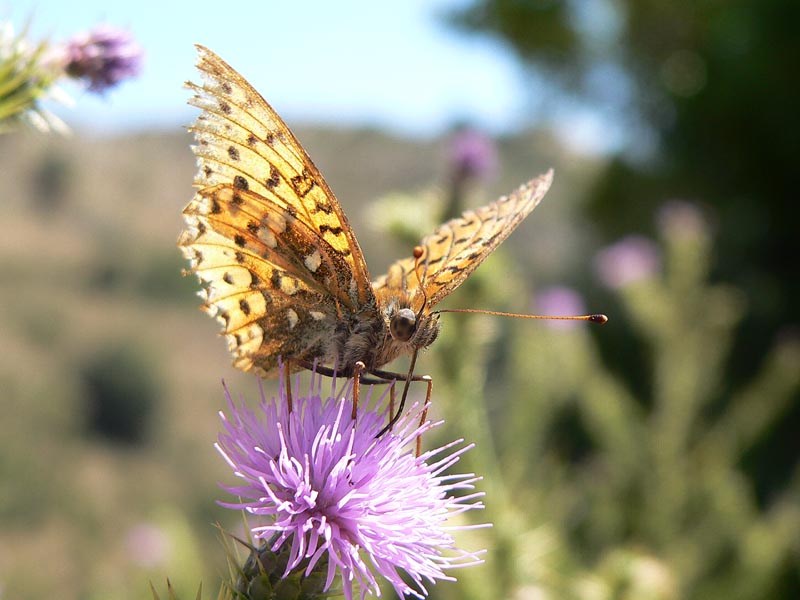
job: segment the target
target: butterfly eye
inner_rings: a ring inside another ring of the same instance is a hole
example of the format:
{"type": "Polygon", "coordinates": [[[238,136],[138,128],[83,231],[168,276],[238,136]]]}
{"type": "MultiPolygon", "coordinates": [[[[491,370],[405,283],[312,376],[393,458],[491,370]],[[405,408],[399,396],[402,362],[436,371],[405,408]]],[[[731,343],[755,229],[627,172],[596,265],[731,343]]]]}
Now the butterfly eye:
{"type": "Polygon", "coordinates": [[[399,341],[407,341],[412,337],[416,330],[416,314],[409,308],[404,308],[399,310],[396,314],[391,317],[390,324],[390,332],[393,338],[399,341]]]}

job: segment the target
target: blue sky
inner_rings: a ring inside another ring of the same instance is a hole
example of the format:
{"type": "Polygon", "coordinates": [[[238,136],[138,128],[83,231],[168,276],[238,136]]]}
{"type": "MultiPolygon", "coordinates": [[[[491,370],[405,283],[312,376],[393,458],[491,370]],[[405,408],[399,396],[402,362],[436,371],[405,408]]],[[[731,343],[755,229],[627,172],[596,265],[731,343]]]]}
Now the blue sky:
{"type": "Polygon", "coordinates": [[[376,125],[412,135],[435,135],[457,120],[469,120],[495,132],[513,129],[525,121],[533,97],[520,91],[527,80],[507,49],[497,42],[484,38],[463,36],[447,27],[438,16],[450,8],[468,3],[463,0],[409,0],[387,3],[352,0],[305,2],[179,2],[144,0],[133,2],[38,0],[0,0],[0,19],[10,19],[18,30],[31,17],[33,38],[65,39],[102,21],[130,29],[148,53],[142,77],[108,93],[105,99],[97,99],[72,86],[65,89],[78,101],[74,109],[56,109],[70,124],[110,131],[152,126],[165,127],[188,123],[194,113],[184,104],[188,94],[182,87],[183,80],[193,78],[194,42],[202,43],[221,55],[247,78],[289,122],[313,122],[376,125]]]}
{"type": "MultiPolygon", "coordinates": [[[[437,136],[457,122],[468,122],[493,134],[515,132],[537,119],[545,82],[524,71],[504,44],[484,36],[468,36],[449,28],[441,17],[449,10],[470,4],[470,0],[404,0],[392,3],[357,0],[282,2],[263,0],[259,2],[228,1],[219,3],[143,0],[132,2],[41,0],[0,0],[0,19],[11,20],[18,30],[30,19],[32,38],[66,39],[103,21],[130,29],[147,52],[143,75],[98,98],[69,83],[63,87],[77,101],[74,108],[55,106],[54,111],[76,129],[110,133],[151,128],[172,129],[191,123],[195,112],[185,104],[189,93],[181,86],[186,79],[195,78],[193,43],[207,45],[243,74],[291,125],[318,123],[342,126],[374,126],[407,136],[437,136]]],[[[575,151],[601,152],[620,147],[621,131],[608,116],[590,107],[577,107],[559,99],[555,130],[575,151]]]]}

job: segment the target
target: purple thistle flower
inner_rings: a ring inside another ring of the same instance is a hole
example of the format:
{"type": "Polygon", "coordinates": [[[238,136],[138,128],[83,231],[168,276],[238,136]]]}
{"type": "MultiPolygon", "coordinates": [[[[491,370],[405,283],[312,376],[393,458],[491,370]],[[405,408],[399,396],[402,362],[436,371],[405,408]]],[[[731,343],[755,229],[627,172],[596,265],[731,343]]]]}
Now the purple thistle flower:
{"type": "Polygon", "coordinates": [[[456,463],[469,446],[454,449],[460,440],[416,457],[414,449],[416,438],[440,423],[417,426],[421,409],[417,405],[397,422],[391,432],[375,438],[387,421],[386,410],[367,410],[369,393],[362,395],[355,424],[351,418],[352,381],[336,396],[334,379],[330,393],[323,398],[321,378],[313,375],[309,395],[293,399],[293,412],[289,412],[284,394],[268,401],[261,390],[262,400],[256,412],[234,404],[226,387],[231,419],[220,413],[225,431],[219,435],[217,448],[244,485],[222,487],[243,501],[220,504],[266,518],[268,523],[251,528],[255,537],[270,544],[275,553],[286,543],[292,543],[284,577],[302,566],[307,577],[317,564],[327,570],[326,591],[340,572],[344,595],[351,600],[354,580],[358,584],[362,600],[368,592],[380,595],[375,573],[389,580],[401,598],[408,593],[422,599],[428,594],[422,580],[455,579],[443,573],[445,569],[481,563],[477,555],[456,548],[452,532],[469,526],[445,526],[447,518],[483,506],[477,499],[484,494],[470,491],[479,478],[470,475],[443,475],[444,471],[456,463]],[[400,576],[404,570],[414,587],[400,576]]]}
{"type": "Polygon", "coordinates": [[[143,51],[130,32],[110,25],[99,25],[92,30],[79,34],[67,42],[65,50],[65,72],[72,77],[86,80],[91,91],[101,93],[125,79],[137,76],[141,71],[143,56],[143,51]]]}
{"type": "Polygon", "coordinates": [[[606,286],[613,289],[621,288],[631,283],[652,277],[660,268],[660,254],[654,242],[644,236],[636,235],[630,235],[599,251],[595,258],[595,269],[599,279],[606,286]]]}
{"type": "MultiPolygon", "coordinates": [[[[546,315],[562,316],[569,315],[579,315],[585,313],[586,309],[582,297],[574,290],[564,286],[552,286],[545,289],[537,294],[536,299],[536,304],[541,314],[546,315]]],[[[578,321],[562,320],[547,320],[543,322],[549,327],[555,329],[571,329],[582,323],[578,321]]]]}
{"type": "Polygon", "coordinates": [[[465,128],[455,132],[449,146],[449,161],[455,178],[459,180],[473,178],[486,178],[495,173],[497,166],[497,150],[492,140],[485,135],[473,129],[465,128]]]}

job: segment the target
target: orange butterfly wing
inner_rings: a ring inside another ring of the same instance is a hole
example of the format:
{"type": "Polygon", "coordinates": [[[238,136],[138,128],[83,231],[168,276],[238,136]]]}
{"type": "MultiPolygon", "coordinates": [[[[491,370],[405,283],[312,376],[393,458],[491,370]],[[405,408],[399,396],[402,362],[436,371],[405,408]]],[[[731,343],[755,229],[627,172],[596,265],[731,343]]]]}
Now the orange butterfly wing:
{"type": "MultiPolygon", "coordinates": [[[[552,183],[553,173],[551,169],[513,192],[483,207],[467,211],[460,217],[446,222],[420,242],[423,253],[419,260],[420,264],[419,274],[422,280],[428,307],[432,307],[458,287],[520,223],[539,204],[552,183]]],[[[415,270],[416,258],[409,257],[394,262],[386,274],[378,278],[373,284],[376,294],[381,296],[387,291],[406,290],[410,295],[418,292],[419,282],[415,270]]]]}
{"type": "Polygon", "coordinates": [[[193,148],[199,166],[194,183],[198,190],[183,212],[187,227],[178,242],[204,286],[205,310],[221,322],[237,366],[247,371],[254,366],[267,375],[274,374],[278,356],[313,359],[322,356],[343,313],[354,314],[375,303],[365,259],[340,204],[301,145],[268,103],[232,68],[208,49],[198,45],[198,66],[204,85],[186,84],[194,93],[189,103],[203,110],[191,128],[197,143],[193,148]]]}

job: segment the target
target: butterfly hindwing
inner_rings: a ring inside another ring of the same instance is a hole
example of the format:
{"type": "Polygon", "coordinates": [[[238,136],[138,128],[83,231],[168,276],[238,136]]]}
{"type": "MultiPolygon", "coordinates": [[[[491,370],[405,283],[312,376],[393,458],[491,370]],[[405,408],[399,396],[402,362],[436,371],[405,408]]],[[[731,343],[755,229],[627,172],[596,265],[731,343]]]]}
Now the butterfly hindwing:
{"type": "MultiPolygon", "coordinates": [[[[433,233],[425,237],[420,243],[423,253],[419,260],[419,272],[429,307],[433,306],[458,287],[540,202],[551,185],[553,174],[551,170],[522,186],[512,193],[482,207],[467,211],[460,217],[444,223],[433,233]]],[[[407,257],[392,264],[386,274],[378,278],[372,285],[377,293],[384,289],[412,291],[419,287],[415,266],[417,260],[413,257],[407,257]]]]}
{"type": "Polygon", "coordinates": [[[221,323],[230,348],[236,357],[235,365],[248,371],[255,363],[266,375],[277,365],[277,356],[314,357],[315,347],[323,340],[330,337],[336,326],[336,305],[325,285],[335,276],[334,260],[339,257],[306,226],[293,218],[287,210],[268,203],[254,194],[220,185],[199,191],[183,212],[188,226],[179,241],[191,263],[192,270],[206,286],[200,294],[205,301],[204,309],[221,323]]]}

